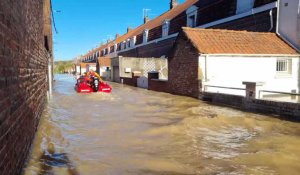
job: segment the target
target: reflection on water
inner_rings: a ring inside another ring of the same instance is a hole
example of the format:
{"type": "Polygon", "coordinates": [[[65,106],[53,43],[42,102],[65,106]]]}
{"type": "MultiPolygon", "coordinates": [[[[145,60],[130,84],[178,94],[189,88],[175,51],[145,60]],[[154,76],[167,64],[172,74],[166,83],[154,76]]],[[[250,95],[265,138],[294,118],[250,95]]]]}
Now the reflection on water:
{"type": "Polygon", "coordinates": [[[94,175],[107,174],[111,175],[130,174],[154,175],[227,174],[300,174],[300,124],[276,119],[266,116],[242,112],[227,108],[209,105],[195,99],[154,92],[111,83],[114,91],[110,94],[99,93],[91,94],[76,94],[73,88],[74,84],[72,77],[58,75],[52,100],[45,111],[38,131],[28,166],[25,170],[25,175],[48,174],[66,175],[71,174],[94,175]]]}

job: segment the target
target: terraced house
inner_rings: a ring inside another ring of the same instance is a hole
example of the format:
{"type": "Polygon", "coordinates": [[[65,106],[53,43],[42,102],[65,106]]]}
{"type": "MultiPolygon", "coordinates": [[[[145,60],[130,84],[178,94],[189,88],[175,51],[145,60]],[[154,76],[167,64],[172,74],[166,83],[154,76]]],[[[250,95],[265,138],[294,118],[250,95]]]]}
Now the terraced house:
{"type": "MultiPolygon", "coordinates": [[[[105,70],[112,70],[107,74],[111,74],[111,80],[119,82],[127,78],[131,78],[136,71],[140,76],[147,77],[148,71],[159,71],[159,78],[167,80],[170,67],[167,60],[174,49],[174,44],[179,34],[183,27],[198,28],[242,30],[253,32],[269,32],[276,33],[283,40],[296,49],[300,49],[299,32],[300,29],[299,0],[187,0],[180,5],[176,0],[170,0],[170,10],[161,15],[156,18],[151,20],[146,16],[143,24],[134,29],[127,28],[127,33],[121,36],[117,35],[115,39],[93,50],[81,57],[81,62],[95,62],[100,63],[102,58],[113,60],[111,66],[105,70]],[[161,64],[156,65],[156,59],[164,59],[165,62],[160,61],[161,64]],[[141,64],[136,59],[149,59],[141,64]],[[140,65],[133,67],[127,65],[140,65]]],[[[148,83],[141,85],[141,87],[148,87],[148,83]]],[[[97,64],[98,70],[103,66],[97,64]]]]}
{"type": "Polygon", "coordinates": [[[136,57],[157,57],[157,58],[168,55],[181,28],[182,27],[217,28],[225,29],[244,30],[263,32],[275,32],[276,28],[278,7],[276,0],[187,0],[182,4],[178,4],[177,0],[171,0],[170,5],[170,10],[163,14],[152,20],[147,17],[144,20],[144,24],[134,29],[128,28],[127,33],[121,36],[117,35],[115,39],[88,53],[81,58],[83,62],[89,62],[96,61],[98,57],[110,57],[112,58],[117,56],[136,57]]]}

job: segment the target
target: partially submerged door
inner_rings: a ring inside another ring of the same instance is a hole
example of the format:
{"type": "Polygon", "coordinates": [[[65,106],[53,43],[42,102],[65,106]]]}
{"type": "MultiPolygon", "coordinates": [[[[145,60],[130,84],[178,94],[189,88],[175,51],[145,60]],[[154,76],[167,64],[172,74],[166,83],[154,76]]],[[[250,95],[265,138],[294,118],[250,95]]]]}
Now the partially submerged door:
{"type": "Polygon", "coordinates": [[[114,66],[113,69],[113,80],[114,82],[118,82],[119,84],[120,80],[120,74],[119,67],[118,66],[114,66]]]}

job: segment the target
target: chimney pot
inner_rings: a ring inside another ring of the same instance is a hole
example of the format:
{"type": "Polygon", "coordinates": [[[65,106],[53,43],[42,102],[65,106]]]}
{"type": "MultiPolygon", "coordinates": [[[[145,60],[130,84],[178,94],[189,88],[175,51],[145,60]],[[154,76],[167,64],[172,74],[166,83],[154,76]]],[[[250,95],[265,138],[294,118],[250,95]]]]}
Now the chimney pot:
{"type": "Polygon", "coordinates": [[[170,5],[170,9],[172,9],[179,5],[178,0],[171,0],[170,5]]]}
{"type": "Polygon", "coordinates": [[[144,24],[150,21],[150,18],[147,16],[145,16],[144,19],[144,24]]]}
{"type": "Polygon", "coordinates": [[[131,27],[127,27],[127,33],[130,33],[128,32],[132,30],[132,28],[131,27]]]}

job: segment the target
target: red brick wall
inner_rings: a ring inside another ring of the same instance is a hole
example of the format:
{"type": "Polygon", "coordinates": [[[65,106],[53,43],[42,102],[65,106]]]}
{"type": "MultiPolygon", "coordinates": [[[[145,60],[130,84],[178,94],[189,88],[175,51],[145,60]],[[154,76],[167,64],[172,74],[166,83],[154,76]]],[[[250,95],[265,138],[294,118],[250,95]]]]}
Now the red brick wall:
{"type": "Polygon", "coordinates": [[[154,28],[150,30],[149,31],[148,37],[148,41],[151,41],[162,37],[162,26],[161,25],[159,26],[154,28]]]}
{"type": "Polygon", "coordinates": [[[189,96],[198,98],[199,92],[198,69],[198,58],[199,54],[196,50],[183,34],[184,33],[180,33],[177,39],[174,47],[174,51],[171,55],[169,59],[168,70],[169,68],[168,78],[169,92],[175,94],[189,96]]]}
{"type": "Polygon", "coordinates": [[[161,92],[169,92],[168,85],[168,81],[164,81],[156,79],[152,79],[148,81],[148,90],[156,91],[161,92]]]}
{"type": "Polygon", "coordinates": [[[126,51],[119,53],[119,56],[128,57],[152,57],[159,58],[164,55],[164,56],[168,56],[168,55],[170,52],[176,39],[176,37],[174,37],[165,40],[149,44],[139,47],[126,51]]]}
{"type": "MultiPolygon", "coordinates": [[[[228,22],[213,26],[209,28],[221,29],[240,30],[244,30],[258,32],[267,32],[269,31],[271,26],[271,22],[269,12],[269,10],[263,12],[246,17],[228,22]]],[[[274,23],[271,32],[275,32],[276,30],[277,14],[277,10],[275,7],[272,12],[273,16],[273,21],[274,23]]]]}
{"type": "Polygon", "coordinates": [[[44,12],[50,12],[49,8],[44,8],[44,2],[50,1],[25,0],[1,0],[0,3],[0,175],[9,175],[20,174],[23,166],[26,159],[39,122],[40,117],[44,107],[47,88],[47,69],[49,54],[45,48],[45,36],[47,36],[48,49],[52,49],[52,44],[51,33],[44,33],[51,30],[51,23],[50,18],[43,16],[44,12]]]}
{"type": "Polygon", "coordinates": [[[138,77],[129,78],[127,77],[120,77],[121,81],[123,80],[123,84],[129,85],[132,86],[137,87],[137,79],[138,77]]]}

